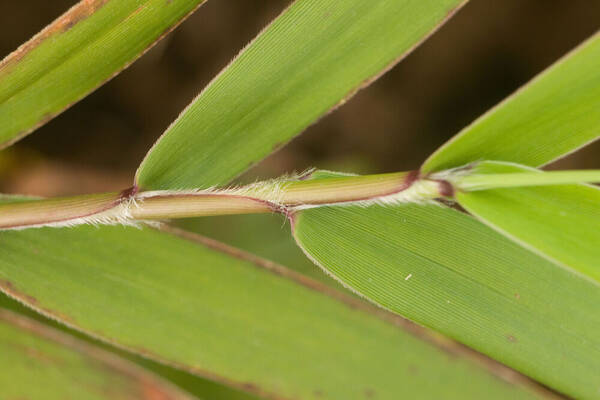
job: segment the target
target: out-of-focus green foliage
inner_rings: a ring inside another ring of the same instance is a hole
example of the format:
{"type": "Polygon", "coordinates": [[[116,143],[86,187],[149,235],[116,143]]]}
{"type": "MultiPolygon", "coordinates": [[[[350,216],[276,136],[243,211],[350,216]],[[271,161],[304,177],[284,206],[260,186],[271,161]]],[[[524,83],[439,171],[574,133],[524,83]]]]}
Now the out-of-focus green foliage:
{"type": "Polygon", "coordinates": [[[334,287],[341,288],[338,283],[326,275],[306,257],[296,244],[290,233],[290,224],[282,215],[270,214],[259,215],[249,214],[247,215],[237,215],[202,218],[183,219],[176,222],[179,227],[223,242],[245,251],[273,261],[334,287]]]}
{"type": "Polygon", "coordinates": [[[105,352],[83,344],[38,323],[13,313],[0,309],[0,388],[0,394],[3,399],[33,399],[62,400],[66,399],[97,400],[122,400],[147,399],[182,400],[191,398],[156,377],[146,373],[131,364],[105,352]]]}

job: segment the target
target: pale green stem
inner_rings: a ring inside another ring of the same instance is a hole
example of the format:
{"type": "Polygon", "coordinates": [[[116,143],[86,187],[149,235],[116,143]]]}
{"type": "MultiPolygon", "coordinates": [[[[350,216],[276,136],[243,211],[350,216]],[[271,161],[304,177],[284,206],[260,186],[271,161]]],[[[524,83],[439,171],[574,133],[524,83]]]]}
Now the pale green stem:
{"type": "Polygon", "coordinates": [[[64,223],[80,218],[84,218],[103,213],[119,205],[122,199],[122,193],[115,192],[111,193],[107,193],[60,198],[27,200],[21,199],[17,201],[13,201],[0,203],[0,229],[5,229],[35,226],[41,226],[53,224],[64,223]]]}
{"type": "Polygon", "coordinates": [[[148,197],[136,202],[137,205],[130,208],[130,214],[133,219],[140,220],[150,220],[193,217],[240,214],[270,213],[276,210],[266,202],[254,198],[235,195],[219,194],[167,194],[169,193],[148,197]]]}
{"type": "MultiPolygon", "coordinates": [[[[409,188],[415,182],[416,172],[408,173],[404,172],[366,176],[349,176],[304,180],[259,183],[239,188],[208,191],[161,191],[133,194],[125,192],[79,196],[64,198],[47,199],[0,203],[0,229],[23,228],[35,226],[61,226],[85,223],[126,223],[138,220],[148,220],[216,215],[278,212],[288,213],[291,207],[355,202],[375,200],[401,192],[409,188]]],[[[430,182],[431,199],[440,196],[437,190],[437,182],[430,182]]]]}
{"type": "Polygon", "coordinates": [[[151,220],[217,215],[279,212],[289,214],[302,207],[315,207],[327,204],[355,204],[368,205],[376,203],[420,202],[442,197],[451,197],[454,189],[468,191],[525,186],[549,185],[592,182],[600,182],[600,171],[522,172],[518,173],[457,175],[441,173],[419,179],[416,171],[363,176],[346,176],[326,177],[315,179],[262,182],[240,188],[202,191],[164,191],[133,193],[129,191],[49,199],[24,200],[0,202],[0,229],[16,229],[39,226],[65,226],[88,223],[130,223],[140,220],[151,220]]]}
{"type": "MultiPolygon", "coordinates": [[[[365,201],[391,195],[407,189],[414,181],[415,173],[403,172],[364,176],[350,176],[323,178],[319,179],[260,183],[237,189],[219,191],[212,193],[201,193],[153,192],[142,196],[137,207],[132,207],[130,213],[133,218],[142,220],[235,214],[262,213],[277,211],[285,212],[287,207],[304,206],[313,206],[325,204],[365,201]]],[[[434,197],[439,197],[439,193],[435,191],[434,197]]]]}
{"type": "Polygon", "coordinates": [[[390,195],[406,189],[413,183],[416,177],[416,173],[401,172],[375,175],[334,177],[314,180],[293,181],[286,185],[282,197],[284,204],[292,205],[297,204],[326,204],[330,203],[365,200],[390,195]]]}

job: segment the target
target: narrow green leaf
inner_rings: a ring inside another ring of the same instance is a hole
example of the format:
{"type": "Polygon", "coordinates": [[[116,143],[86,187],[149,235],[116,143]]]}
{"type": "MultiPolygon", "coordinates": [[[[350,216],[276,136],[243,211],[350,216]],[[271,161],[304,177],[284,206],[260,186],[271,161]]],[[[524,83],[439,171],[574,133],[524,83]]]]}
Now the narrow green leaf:
{"type": "Polygon", "coordinates": [[[559,391],[575,398],[600,398],[600,320],[600,288],[591,282],[524,249],[467,215],[441,205],[412,205],[395,206],[347,207],[324,207],[305,210],[295,215],[294,234],[299,244],[315,262],[350,288],[388,309],[451,337],[559,391]]]}
{"type": "Polygon", "coordinates": [[[292,138],[321,116],[342,103],[401,59],[465,2],[461,0],[412,1],[406,0],[344,0],[304,0],[295,2],[239,54],[237,58],[214,79],[168,129],[150,151],[137,171],[137,182],[143,189],[171,189],[202,188],[224,184],[292,138]]]}
{"type": "Polygon", "coordinates": [[[181,400],[190,398],[154,376],[115,356],[78,341],[36,322],[0,308],[0,398],[5,399],[31,399],[60,400],[69,399],[88,400],[117,399],[121,400],[148,399],[181,400]]]}
{"type": "Polygon", "coordinates": [[[454,182],[459,190],[466,192],[494,189],[524,187],[554,186],[559,185],[585,183],[600,183],[600,170],[580,170],[548,171],[543,173],[526,167],[522,168],[517,167],[514,169],[508,168],[509,172],[504,171],[501,169],[489,171],[487,165],[495,166],[500,165],[511,165],[515,166],[518,164],[512,164],[486,161],[478,166],[466,176],[457,178],[454,182]],[[482,167],[486,169],[488,173],[481,173],[482,167]]]}
{"type": "Polygon", "coordinates": [[[437,171],[451,168],[482,160],[498,160],[509,161],[532,166],[538,166],[548,163],[573,151],[598,138],[600,134],[600,33],[598,33],[531,81],[514,94],[489,111],[463,130],[429,157],[421,169],[426,172],[437,171]]]}
{"type": "Polygon", "coordinates": [[[49,327],[89,344],[95,348],[99,348],[127,360],[156,375],[167,380],[191,395],[199,399],[214,400],[258,400],[258,398],[252,395],[227,386],[170,366],[162,364],[141,356],[116,347],[108,343],[97,340],[79,331],[74,330],[56,320],[48,318],[43,315],[0,292],[0,314],[3,309],[37,321],[45,326],[49,327]]]}
{"type": "MultiPolygon", "coordinates": [[[[460,205],[498,231],[539,254],[595,280],[600,282],[600,190],[596,187],[578,184],[537,187],[507,188],[472,192],[457,191],[456,198],[460,205]]],[[[483,180],[488,173],[493,178],[497,174],[518,176],[524,173],[531,173],[531,168],[506,163],[484,162],[479,165],[474,172],[479,174],[479,179],[483,180]]],[[[538,171],[533,173],[539,176],[552,175],[556,172],[544,173],[538,171]]]]}
{"type": "Polygon", "coordinates": [[[10,145],[43,124],[86,95],[126,67],[198,7],[205,0],[82,0],[0,63],[0,148],[10,145]]]}
{"type": "Polygon", "coordinates": [[[246,260],[243,254],[205,240],[203,245],[150,229],[82,226],[70,229],[47,229],[1,232],[0,236],[3,252],[0,258],[0,289],[26,304],[75,328],[146,356],[266,397],[308,399],[319,398],[361,399],[372,397],[384,399],[408,398],[530,398],[540,394],[518,377],[487,359],[478,361],[469,352],[397,317],[374,309],[311,280],[269,263],[246,260]],[[514,384],[508,385],[497,377],[513,377],[514,384]]]}

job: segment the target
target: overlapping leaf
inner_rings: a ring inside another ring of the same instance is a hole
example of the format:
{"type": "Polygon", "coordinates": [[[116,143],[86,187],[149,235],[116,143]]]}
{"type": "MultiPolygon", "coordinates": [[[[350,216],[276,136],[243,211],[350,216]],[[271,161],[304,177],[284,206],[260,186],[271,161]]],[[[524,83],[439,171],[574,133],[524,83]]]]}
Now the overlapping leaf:
{"type": "Polygon", "coordinates": [[[91,400],[114,399],[122,400],[147,399],[182,400],[191,398],[163,381],[116,357],[94,348],[75,341],[34,321],[0,309],[0,373],[0,398],[5,399],[72,399],[91,400]]]}
{"type": "Polygon", "coordinates": [[[289,233],[289,229],[283,216],[272,214],[248,214],[203,218],[182,219],[172,222],[181,228],[190,231],[218,240],[245,251],[276,262],[310,277],[335,287],[339,287],[338,283],[325,275],[308,260],[297,246],[289,233]]]}
{"type": "Polygon", "coordinates": [[[540,166],[565,155],[594,140],[600,135],[600,32],[591,38],[530,82],[514,94],[482,116],[439,149],[425,162],[422,168],[425,172],[437,171],[460,166],[476,161],[487,160],[498,160],[514,162],[531,166],[540,166]]]}
{"type": "Polygon", "coordinates": [[[55,116],[122,70],[201,4],[204,0],[83,0],[6,58],[0,64],[0,148],[7,146],[55,116]]]}
{"type": "Polygon", "coordinates": [[[597,311],[600,303],[600,292],[597,285],[524,249],[469,216],[444,206],[407,204],[395,206],[347,207],[322,207],[301,211],[294,218],[294,234],[299,244],[314,261],[349,287],[381,305],[410,319],[447,335],[504,363],[557,390],[575,398],[597,398],[600,388],[600,315],[597,311]]]}
{"type": "MultiPolygon", "coordinates": [[[[600,190],[596,187],[584,185],[558,185],[552,186],[509,188],[464,192],[460,191],[456,192],[456,199],[464,208],[504,234],[514,239],[521,244],[544,256],[595,280],[600,282],[600,190]]],[[[472,173],[481,174],[482,184],[485,183],[485,174],[491,174],[528,172],[532,169],[512,164],[493,162],[486,162],[478,165],[472,173]]]]}
{"type": "Polygon", "coordinates": [[[3,255],[0,259],[0,288],[27,304],[76,328],[145,355],[252,392],[274,397],[310,399],[316,397],[360,399],[371,396],[382,398],[410,397],[415,398],[526,398],[536,395],[521,385],[507,385],[450,345],[456,357],[450,358],[443,348],[449,345],[428,336],[426,332],[401,320],[384,321],[360,305],[306,278],[285,278],[290,273],[269,264],[259,265],[217,250],[153,230],[119,227],[83,228],[7,231],[0,233],[3,255]]]}
{"type": "Polygon", "coordinates": [[[168,129],[151,150],[137,172],[137,182],[143,189],[169,189],[202,188],[224,184],[292,138],[325,113],[343,102],[399,60],[460,6],[464,0],[409,1],[405,0],[344,0],[305,0],[295,2],[265,30],[225,69],[221,72],[168,129]]]}
{"type": "Polygon", "coordinates": [[[106,342],[100,341],[82,332],[74,330],[56,320],[50,319],[28,307],[0,292],[0,314],[4,309],[39,322],[45,326],[61,332],[62,336],[73,337],[85,343],[91,344],[92,347],[101,349],[114,354],[120,358],[125,359],[162,378],[167,380],[191,395],[200,399],[223,400],[258,400],[256,396],[227,386],[221,383],[209,380],[205,378],[149,359],[114,346],[106,342]]]}

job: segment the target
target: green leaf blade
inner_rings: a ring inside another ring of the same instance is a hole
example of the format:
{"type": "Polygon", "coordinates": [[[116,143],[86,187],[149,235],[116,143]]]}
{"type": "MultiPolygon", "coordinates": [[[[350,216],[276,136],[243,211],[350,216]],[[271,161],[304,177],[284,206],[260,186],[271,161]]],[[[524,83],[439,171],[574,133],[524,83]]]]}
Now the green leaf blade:
{"type": "Polygon", "coordinates": [[[311,399],[320,394],[334,398],[363,399],[371,392],[384,399],[401,396],[431,398],[529,398],[538,395],[517,379],[512,386],[499,380],[453,346],[428,336],[424,330],[397,319],[385,320],[371,314],[372,310],[308,279],[290,276],[287,272],[269,264],[259,265],[215,249],[220,245],[204,246],[153,230],[118,227],[80,227],[71,229],[42,229],[0,233],[5,253],[0,259],[0,289],[21,301],[82,331],[147,356],[264,396],[311,399]],[[452,359],[439,347],[454,350],[452,359]]]}
{"type": "MultiPolygon", "coordinates": [[[[456,191],[456,200],[468,211],[500,232],[541,255],[596,281],[600,281],[600,190],[596,187],[579,184],[536,187],[507,188],[469,192],[456,191]]],[[[494,162],[485,162],[476,168],[476,172],[482,172],[481,179],[485,179],[485,174],[505,174],[531,172],[530,168],[513,164],[494,162]]],[[[537,171],[539,175],[553,174],[537,171]]]]}
{"type": "Polygon", "coordinates": [[[18,49],[5,58],[0,64],[0,148],[8,146],[43,124],[85,96],[126,67],[198,7],[205,0],[95,0],[80,2],[18,49]]]}
{"type": "Polygon", "coordinates": [[[384,307],[453,338],[569,396],[594,398],[598,396],[598,387],[590,382],[598,382],[600,344],[597,333],[600,329],[600,317],[596,311],[600,293],[596,285],[522,248],[470,217],[451,209],[436,205],[404,205],[400,206],[342,207],[323,207],[303,211],[295,216],[294,234],[299,244],[312,259],[350,288],[384,307]]]}
{"type": "Polygon", "coordinates": [[[84,333],[70,328],[57,320],[48,318],[25,305],[21,302],[8,296],[0,291],[0,314],[4,311],[15,314],[19,317],[30,319],[52,330],[58,331],[59,335],[80,341],[92,349],[100,349],[117,357],[125,360],[144,370],[161,378],[176,386],[189,395],[199,399],[228,400],[258,400],[256,396],[227,386],[223,384],[162,364],[95,339],[84,333]]]}
{"type": "Polygon", "coordinates": [[[203,188],[224,184],[292,138],[321,116],[344,101],[399,60],[462,4],[463,0],[453,0],[414,2],[393,0],[360,1],[307,0],[295,2],[267,28],[225,69],[207,87],[167,130],[147,155],[137,172],[137,182],[143,189],[170,189],[203,188]]]}
{"type": "MultiPolygon", "coordinates": [[[[460,177],[455,182],[461,192],[468,192],[493,189],[523,187],[529,187],[550,186],[574,184],[589,183],[600,183],[600,170],[577,170],[555,171],[545,172],[542,174],[537,170],[532,171],[528,168],[514,170],[509,173],[505,172],[493,172],[490,174],[479,174],[483,165],[500,165],[500,163],[486,161],[477,165],[476,171],[472,171],[466,176],[460,177]]],[[[509,165],[509,163],[501,163],[501,164],[509,165]]]]}
{"type": "Polygon", "coordinates": [[[0,395],[5,399],[44,399],[53,400],[74,399],[89,400],[158,398],[166,400],[182,400],[191,398],[170,385],[117,357],[68,337],[43,325],[13,313],[0,309],[0,371],[0,395]]]}
{"type": "Polygon", "coordinates": [[[600,135],[600,33],[597,33],[562,59],[543,72],[519,90],[464,129],[430,156],[421,168],[425,172],[439,171],[483,160],[500,160],[538,167],[572,152],[594,140],[600,135]]]}

